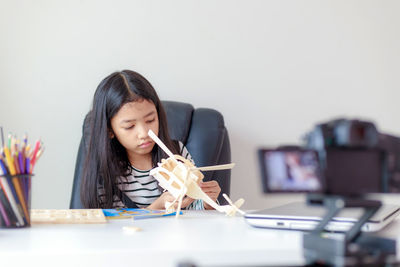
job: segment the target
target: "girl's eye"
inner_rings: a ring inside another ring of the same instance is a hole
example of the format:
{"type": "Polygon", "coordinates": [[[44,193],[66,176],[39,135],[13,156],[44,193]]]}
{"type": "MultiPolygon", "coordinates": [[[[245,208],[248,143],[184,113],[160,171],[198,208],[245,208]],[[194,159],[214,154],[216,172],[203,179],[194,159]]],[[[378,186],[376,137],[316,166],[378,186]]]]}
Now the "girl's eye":
{"type": "Polygon", "coordinates": [[[155,119],[151,119],[153,120],[148,120],[147,123],[151,123],[155,121],[155,119]]]}
{"type": "Polygon", "coordinates": [[[132,128],[136,125],[132,125],[132,126],[125,128],[125,130],[133,129],[132,128]]]}

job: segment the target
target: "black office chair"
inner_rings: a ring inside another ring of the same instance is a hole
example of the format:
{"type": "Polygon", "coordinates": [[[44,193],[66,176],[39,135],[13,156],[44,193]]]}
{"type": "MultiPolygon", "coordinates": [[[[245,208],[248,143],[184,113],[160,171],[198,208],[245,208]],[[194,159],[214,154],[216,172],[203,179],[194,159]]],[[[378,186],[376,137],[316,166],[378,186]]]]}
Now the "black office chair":
{"type": "MultiPolygon", "coordinates": [[[[194,108],[191,104],[171,101],[162,101],[167,115],[169,131],[172,139],[181,141],[185,145],[192,156],[197,166],[205,166],[230,163],[231,159],[230,143],[227,129],[225,128],[223,116],[217,110],[206,108],[194,108]]],[[[88,114],[85,118],[83,126],[82,136],[77,156],[74,177],[73,186],[70,204],[70,208],[82,208],[80,197],[81,178],[83,170],[84,161],[87,151],[88,142],[90,134],[88,124],[88,114]]],[[[204,181],[215,180],[218,182],[221,188],[221,194],[218,199],[221,204],[226,204],[226,200],[222,197],[222,193],[230,194],[230,180],[231,170],[220,170],[204,172],[204,181]]]]}

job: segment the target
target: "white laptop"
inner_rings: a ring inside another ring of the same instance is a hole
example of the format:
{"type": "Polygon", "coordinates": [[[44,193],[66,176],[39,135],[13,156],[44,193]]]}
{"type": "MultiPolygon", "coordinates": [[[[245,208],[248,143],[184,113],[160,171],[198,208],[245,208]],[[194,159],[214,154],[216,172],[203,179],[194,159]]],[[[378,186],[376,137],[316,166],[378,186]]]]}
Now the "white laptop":
{"type": "MultiPolygon", "coordinates": [[[[257,227],[279,229],[306,230],[313,230],[327,211],[323,207],[315,206],[308,206],[302,202],[294,202],[288,204],[276,207],[248,213],[245,214],[245,220],[252,226],[257,227]]],[[[395,205],[384,205],[362,226],[362,231],[370,232],[379,231],[396,218],[400,213],[400,207],[395,205]]],[[[346,208],[339,213],[326,227],[326,231],[343,232],[349,230],[352,225],[356,222],[363,212],[362,208],[346,208]]]]}

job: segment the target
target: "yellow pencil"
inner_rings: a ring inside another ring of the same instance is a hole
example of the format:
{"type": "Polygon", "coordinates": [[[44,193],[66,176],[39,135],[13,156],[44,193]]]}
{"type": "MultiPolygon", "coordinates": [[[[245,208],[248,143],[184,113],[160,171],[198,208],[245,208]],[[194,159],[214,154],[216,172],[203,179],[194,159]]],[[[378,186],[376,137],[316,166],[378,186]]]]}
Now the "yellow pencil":
{"type": "Polygon", "coordinates": [[[4,148],[4,153],[6,157],[7,165],[9,166],[9,170],[11,175],[15,175],[16,173],[16,171],[13,160],[11,156],[9,148],[6,145],[4,148]]]}

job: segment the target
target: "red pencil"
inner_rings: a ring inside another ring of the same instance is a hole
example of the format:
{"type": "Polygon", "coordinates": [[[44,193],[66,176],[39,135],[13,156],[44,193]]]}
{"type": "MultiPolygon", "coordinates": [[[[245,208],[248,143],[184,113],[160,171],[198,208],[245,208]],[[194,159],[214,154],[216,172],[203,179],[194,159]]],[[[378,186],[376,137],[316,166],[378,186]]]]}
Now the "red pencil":
{"type": "Polygon", "coordinates": [[[38,140],[35,145],[35,146],[32,156],[31,161],[31,165],[34,165],[35,163],[36,157],[41,144],[40,140],[38,140]]]}

